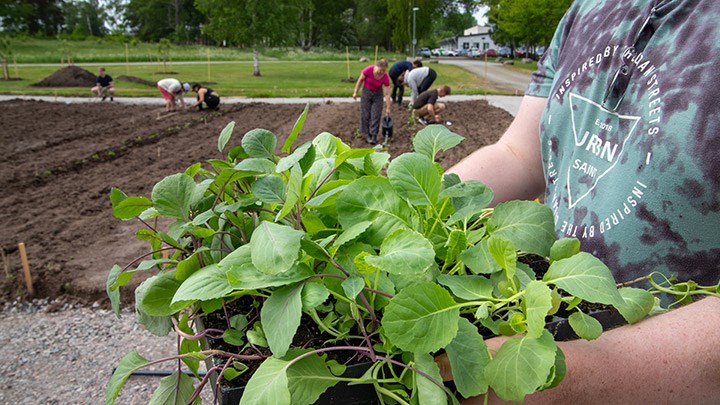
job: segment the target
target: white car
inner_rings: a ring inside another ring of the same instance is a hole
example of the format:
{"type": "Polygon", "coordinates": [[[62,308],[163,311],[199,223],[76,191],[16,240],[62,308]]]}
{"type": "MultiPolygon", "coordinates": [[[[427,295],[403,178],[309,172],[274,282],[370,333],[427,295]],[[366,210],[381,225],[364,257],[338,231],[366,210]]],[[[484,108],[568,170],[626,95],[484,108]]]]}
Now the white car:
{"type": "Polygon", "coordinates": [[[445,54],[446,56],[450,56],[453,57],[458,56],[458,53],[456,51],[452,50],[447,50],[445,54]]]}

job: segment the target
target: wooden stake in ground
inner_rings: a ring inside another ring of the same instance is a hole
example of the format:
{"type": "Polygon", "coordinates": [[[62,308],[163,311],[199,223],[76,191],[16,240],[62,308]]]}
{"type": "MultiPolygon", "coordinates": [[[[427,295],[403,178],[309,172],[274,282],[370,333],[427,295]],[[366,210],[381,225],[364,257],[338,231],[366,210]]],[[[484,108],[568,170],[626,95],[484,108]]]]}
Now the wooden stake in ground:
{"type": "Polygon", "coordinates": [[[349,53],[349,49],[346,45],[346,58],[347,70],[348,74],[347,77],[349,81],[351,77],[350,70],[349,53]]]}
{"type": "Polygon", "coordinates": [[[377,62],[378,52],[378,45],[376,45],[375,51],[375,55],[374,64],[378,63],[377,62]]]}
{"type": "Polygon", "coordinates": [[[129,57],[128,44],[126,43],[124,43],[125,52],[126,64],[126,75],[129,75],[129,57]]]}
{"type": "Polygon", "coordinates": [[[210,49],[208,46],[207,50],[207,54],[208,70],[208,78],[207,80],[209,84],[211,81],[211,60],[210,53],[210,49]]]}
{"type": "Polygon", "coordinates": [[[13,64],[15,76],[15,78],[20,78],[19,74],[18,73],[16,58],[17,57],[13,56],[13,64]]]}
{"type": "Polygon", "coordinates": [[[18,245],[18,249],[20,254],[23,270],[26,286],[28,291],[30,295],[34,295],[34,291],[26,252],[25,245],[22,241],[18,245]]]}

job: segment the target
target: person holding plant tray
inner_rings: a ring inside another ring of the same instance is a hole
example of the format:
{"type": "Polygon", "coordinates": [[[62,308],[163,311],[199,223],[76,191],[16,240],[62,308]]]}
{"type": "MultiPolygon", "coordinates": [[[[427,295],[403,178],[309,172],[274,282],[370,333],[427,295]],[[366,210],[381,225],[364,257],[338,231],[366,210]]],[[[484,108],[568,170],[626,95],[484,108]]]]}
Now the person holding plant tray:
{"type": "Polygon", "coordinates": [[[190,91],[190,87],[189,83],[182,83],[178,80],[173,78],[166,78],[157,82],[157,87],[163,96],[165,103],[166,111],[170,112],[176,110],[177,101],[179,100],[183,109],[185,108],[185,104],[183,94],[190,91]]]}
{"type": "MultiPolygon", "coordinates": [[[[557,235],[580,240],[582,248],[607,263],[617,283],[662,285],[656,280],[690,280],[718,291],[720,264],[717,230],[720,226],[720,193],[719,150],[720,118],[716,96],[720,89],[720,52],[697,52],[697,48],[680,44],[692,43],[717,50],[720,36],[716,15],[720,15],[720,2],[713,0],[601,0],[590,2],[576,1],[561,21],[552,42],[538,64],[515,119],[497,143],[479,149],[448,171],[464,180],[479,179],[494,190],[494,204],[513,199],[534,199],[540,195],[553,211],[557,235]]],[[[718,403],[720,396],[720,300],[712,296],[694,301],[687,296],[683,307],[604,333],[594,341],[581,340],[558,343],[567,364],[565,380],[556,387],[525,397],[525,404],[654,403],[695,404],[718,403]]],[[[444,379],[453,378],[450,364],[445,356],[437,357],[444,379]]],[[[487,340],[491,351],[500,345],[499,339],[487,340]]],[[[467,401],[482,404],[482,396],[467,401]]]]}
{"type": "Polygon", "coordinates": [[[203,105],[208,108],[213,110],[217,110],[220,102],[220,98],[216,91],[210,88],[204,87],[199,83],[194,83],[192,86],[192,90],[197,93],[197,102],[190,108],[197,108],[199,112],[203,110],[203,105]]]}
{"type": "Polygon", "coordinates": [[[388,65],[386,59],[379,59],[375,65],[371,65],[362,70],[361,74],[357,81],[353,94],[353,98],[355,101],[362,86],[361,103],[361,109],[360,132],[367,135],[367,139],[369,143],[373,144],[377,143],[377,135],[379,131],[383,105],[383,98],[385,105],[385,115],[390,117],[390,108],[391,104],[390,95],[390,79],[387,73],[388,65]]]}

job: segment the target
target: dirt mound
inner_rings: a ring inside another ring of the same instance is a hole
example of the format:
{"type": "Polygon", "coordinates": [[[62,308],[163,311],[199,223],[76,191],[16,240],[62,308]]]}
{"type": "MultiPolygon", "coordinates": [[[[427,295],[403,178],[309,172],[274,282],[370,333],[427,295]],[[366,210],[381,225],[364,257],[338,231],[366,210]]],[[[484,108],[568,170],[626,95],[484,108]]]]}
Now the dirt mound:
{"type": "Polygon", "coordinates": [[[32,85],[38,87],[91,87],[95,85],[96,81],[96,75],[84,69],[73,65],[70,65],[57,71],[48,77],[37,83],[32,85]]]}
{"type": "Polygon", "coordinates": [[[156,87],[157,83],[155,82],[150,81],[137,77],[133,76],[121,75],[117,77],[117,80],[125,81],[134,83],[143,84],[152,87],[156,87]]]}

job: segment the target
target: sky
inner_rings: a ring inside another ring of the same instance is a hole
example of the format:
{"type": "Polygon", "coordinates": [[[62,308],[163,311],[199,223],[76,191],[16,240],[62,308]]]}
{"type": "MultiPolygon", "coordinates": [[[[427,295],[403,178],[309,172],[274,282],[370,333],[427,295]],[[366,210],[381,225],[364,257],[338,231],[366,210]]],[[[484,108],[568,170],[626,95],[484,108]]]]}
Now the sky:
{"type": "Polygon", "coordinates": [[[488,7],[486,6],[480,6],[477,12],[473,14],[477,21],[478,21],[478,25],[483,26],[487,25],[488,21],[488,20],[486,16],[486,12],[488,11],[488,7]]]}

